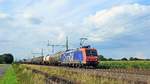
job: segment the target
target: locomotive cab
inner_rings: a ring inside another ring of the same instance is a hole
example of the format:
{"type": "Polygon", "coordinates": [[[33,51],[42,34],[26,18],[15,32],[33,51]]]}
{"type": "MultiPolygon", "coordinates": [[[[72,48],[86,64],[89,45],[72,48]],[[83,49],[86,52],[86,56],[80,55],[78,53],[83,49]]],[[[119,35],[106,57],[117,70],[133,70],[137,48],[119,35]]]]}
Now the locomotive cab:
{"type": "Polygon", "coordinates": [[[94,48],[90,48],[90,46],[83,46],[82,48],[84,51],[84,60],[87,66],[97,66],[99,62],[98,61],[98,54],[96,49],[94,48]]]}
{"type": "Polygon", "coordinates": [[[95,49],[85,49],[86,55],[86,61],[87,65],[92,66],[97,66],[98,64],[98,57],[97,50],[95,49]]]}

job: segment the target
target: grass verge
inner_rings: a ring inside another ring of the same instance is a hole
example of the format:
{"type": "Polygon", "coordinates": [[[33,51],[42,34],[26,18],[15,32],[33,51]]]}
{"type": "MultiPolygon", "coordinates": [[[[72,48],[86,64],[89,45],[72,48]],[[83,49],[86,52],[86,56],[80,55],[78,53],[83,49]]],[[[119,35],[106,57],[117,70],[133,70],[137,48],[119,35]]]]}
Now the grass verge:
{"type": "Polygon", "coordinates": [[[7,68],[9,69],[5,69],[7,70],[4,75],[0,81],[0,84],[17,84],[16,74],[15,73],[11,65],[7,68]]]}
{"type": "Polygon", "coordinates": [[[34,73],[30,70],[29,70],[25,67],[20,64],[13,64],[13,67],[15,71],[17,79],[18,84],[45,84],[44,77],[42,75],[34,73]]]}

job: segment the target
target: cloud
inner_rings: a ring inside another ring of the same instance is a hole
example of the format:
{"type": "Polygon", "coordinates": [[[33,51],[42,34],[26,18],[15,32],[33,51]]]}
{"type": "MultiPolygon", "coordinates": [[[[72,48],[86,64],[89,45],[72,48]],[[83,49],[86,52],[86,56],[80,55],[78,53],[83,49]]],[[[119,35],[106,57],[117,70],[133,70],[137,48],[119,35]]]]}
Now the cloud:
{"type": "Polygon", "coordinates": [[[137,52],[135,56],[136,57],[141,59],[145,59],[144,53],[140,52],[137,52]]]}
{"type": "MultiPolygon", "coordinates": [[[[118,43],[113,41],[113,40],[120,39],[133,36],[133,40],[137,34],[144,32],[145,34],[146,29],[150,28],[149,21],[150,23],[150,16],[149,9],[150,9],[149,5],[133,4],[115,5],[109,6],[105,8],[103,6],[101,9],[101,2],[106,2],[105,0],[99,1],[96,2],[92,1],[87,2],[86,0],[81,3],[83,4],[77,2],[75,3],[71,2],[73,1],[65,0],[40,0],[36,1],[36,0],[32,2],[28,1],[24,2],[20,1],[19,3],[14,2],[12,8],[11,12],[0,12],[0,22],[3,24],[0,24],[0,38],[3,40],[9,40],[13,41],[12,45],[6,46],[2,46],[7,49],[8,47],[11,52],[15,52],[16,57],[21,57],[19,56],[24,55],[30,57],[26,53],[35,48],[40,48],[44,47],[45,49],[47,43],[47,39],[51,41],[51,43],[60,44],[65,44],[65,37],[69,35],[69,39],[70,47],[76,48],[78,45],[80,36],[81,37],[86,37],[94,44],[99,45],[104,43],[107,43],[103,46],[108,48],[107,49],[111,47],[111,43],[118,43]],[[94,14],[95,10],[97,12],[94,14]],[[112,42],[107,42],[111,40],[112,42]],[[95,8],[95,7],[99,7],[100,8],[95,8]],[[16,5],[19,4],[21,5],[16,5]],[[97,5],[99,6],[94,6],[97,5]]],[[[112,46],[115,48],[119,48],[117,47],[123,46],[124,42],[124,40],[121,40],[116,47],[116,45],[112,46]]],[[[127,44],[124,46],[129,45],[127,44]]]]}
{"type": "Polygon", "coordinates": [[[126,5],[122,5],[113,7],[109,9],[105,9],[100,11],[97,11],[95,15],[91,15],[85,19],[85,24],[88,25],[87,27],[91,33],[89,34],[89,38],[94,41],[96,42],[100,42],[103,41],[108,40],[114,37],[125,33],[134,32],[135,30],[139,30],[143,28],[138,28],[146,25],[149,26],[150,26],[147,22],[149,18],[150,14],[149,9],[150,11],[150,6],[148,5],[132,4],[128,4],[126,5]],[[140,23],[143,22],[145,23],[140,23]]]}
{"type": "Polygon", "coordinates": [[[0,0],[0,4],[1,4],[6,0],[0,0]]]}
{"type": "Polygon", "coordinates": [[[7,14],[6,14],[2,12],[0,12],[0,19],[7,18],[7,14]]]}

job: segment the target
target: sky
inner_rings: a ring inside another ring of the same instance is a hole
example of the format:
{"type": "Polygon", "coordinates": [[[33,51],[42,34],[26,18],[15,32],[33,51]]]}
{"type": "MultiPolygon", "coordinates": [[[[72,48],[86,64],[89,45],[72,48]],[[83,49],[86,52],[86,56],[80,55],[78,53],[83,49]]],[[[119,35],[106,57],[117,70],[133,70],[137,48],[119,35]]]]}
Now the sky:
{"type": "MultiPolygon", "coordinates": [[[[68,36],[69,40],[69,48],[78,48],[79,46],[80,38],[83,37],[88,38],[87,44],[89,44],[98,50],[99,55],[103,55],[108,58],[116,58],[116,59],[125,57],[127,58],[131,57],[146,58],[150,58],[150,46],[149,48],[150,40],[150,0],[0,0],[0,54],[7,53],[12,53],[15,57],[15,59],[32,58],[33,56],[39,56],[39,54],[33,54],[34,53],[40,53],[42,47],[44,50],[44,55],[51,54],[51,47],[46,46],[49,39],[50,44],[57,44],[64,45],[66,36],[68,36]]],[[[59,51],[65,48],[60,46],[55,48],[55,52],[59,51]]]]}

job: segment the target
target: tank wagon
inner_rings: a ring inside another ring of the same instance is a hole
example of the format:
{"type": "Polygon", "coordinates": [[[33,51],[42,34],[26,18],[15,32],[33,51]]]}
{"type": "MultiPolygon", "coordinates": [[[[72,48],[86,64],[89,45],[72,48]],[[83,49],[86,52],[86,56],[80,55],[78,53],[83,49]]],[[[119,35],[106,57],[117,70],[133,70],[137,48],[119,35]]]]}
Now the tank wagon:
{"type": "Polygon", "coordinates": [[[48,55],[44,57],[43,58],[43,62],[44,64],[55,65],[60,65],[61,63],[61,59],[60,61],[61,55],[63,52],[61,51],[59,52],[58,52],[52,55],[48,55]]]}
{"type": "Polygon", "coordinates": [[[41,56],[39,57],[35,57],[31,59],[31,63],[34,64],[43,64],[43,57],[45,56],[41,56]]]}

